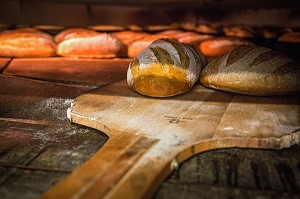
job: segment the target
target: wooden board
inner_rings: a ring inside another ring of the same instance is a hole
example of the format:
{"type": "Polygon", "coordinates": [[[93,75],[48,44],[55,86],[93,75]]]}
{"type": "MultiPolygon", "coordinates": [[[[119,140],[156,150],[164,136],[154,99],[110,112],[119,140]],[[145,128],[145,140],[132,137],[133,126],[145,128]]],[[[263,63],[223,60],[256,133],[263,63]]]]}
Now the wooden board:
{"type": "Polygon", "coordinates": [[[58,81],[84,84],[102,85],[114,82],[118,80],[122,79],[126,77],[128,66],[131,59],[75,59],[59,57],[53,57],[49,58],[16,58],[12,60],[12,61],[3,73],[3,74],[10,75],[19,76],[52,81],[58,81]]]}
{"type": "Polygon", "coordinates": [[[300,109],[299,96],[263,97],[255,97],[221,92],[205,88],[200,85],[196,85],[191,92],[169,98],[150,98],[142,96],[130,90],[125,80],[115,83],[82,95],[77,98],[69,110],[68,115],[71,121],[91,127],[106,133],[110,138],[103,148],[88,161],[70,175],[57,184],[42,196],[42,198],[137,198],[151,197],[160,184],[172,170],[176,169],[181,162],[198,153],[209,150],[221,148],[236,147],[280,149],[300,142],[300,109]]]}
{"type": "Polygon", "coordinates": [[[92,156],[105,142],[107,138],[95,130],[78,125],[70,124],[69,122],[51,121],[46,118],[42,120],[19,119],[11,118],[4,118],[0,117],[0,179],[1,185],[0,192],[1,198],[37,198],[46,190],[50,188],[53,184],[57,182],[92,156]]]}

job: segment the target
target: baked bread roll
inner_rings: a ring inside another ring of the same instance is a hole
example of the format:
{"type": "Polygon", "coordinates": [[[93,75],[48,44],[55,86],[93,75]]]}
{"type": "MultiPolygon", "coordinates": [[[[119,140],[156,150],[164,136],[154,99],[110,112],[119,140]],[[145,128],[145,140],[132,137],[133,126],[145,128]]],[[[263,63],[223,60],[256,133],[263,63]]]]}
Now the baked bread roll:
{"type": "Polygon", "coordinates": [[[232,27],[224,27],[223,30],[224,34],[227,36],[239,37],[246,38],[250,38],[254,37],[254,30],[252,28],[245,26],[236,26],[232,27]]]}
{"type": "Polygon", "coordinates": [[[300,92],[300,65],[288,57],[284,55],[264,47],[259,47],[243,45],[238,47],[231,52],[216,59],[215,59],[208,64],[201,73],[200,78],[201,83],[207,87],[214,88],[219,90],[232,92],[251,95],[282,95],[300,92]]]}
{"type": "Polygon", "coordinates": [[[109,58],[125,56],[126,52],[126,46],[118,39],[114,36],[110,34],[104,33],[99,33],[95,31],[86,29],[70,29],[72,30],[67,30],[60,35],[57,35],[56,40],[59,43],[57,47],[57,54],[61,56],[69,57],[92,58],[109,58]]]}
{"type": "Polygon", "coordinates": [[[300,32],[289,32],[284,34],[278,38],[278,41],[283,42],[289,42],[296,43],[300,43],[300,32]]]}
{"type": "Polygon", "coordinates": [[[124,44],[128,46],[135,41],[142,39],[142,38],[150,35],[150,34],[143,32],[127,31],[119,31],[121,32],[116,32],[111,34],[113,35],[123,42],[124,44]]]}
{"type": "Polygon", "coordinates": [[[166,39],[171,37],[170,36],[164,35],[147,35],[149,36],[142,37],[142,38],[131,43],[128,47],[128,57],[130,57],[132,58],[137,56],[140,52],[146,48],[153,42],[156,40],[166,38],[166,39]]]}
{"type": "Polygon", "coordinates": [[[157,33],[156,35],[167,36],[169,37],[167,38],[178,40],[179,42],[188,44],[196,46],[203,41],[204,41],[210,38],[213,38],[213,36],[208,34],[200,34],[193,32],[188,31],[172,30],[167,30],[169,31],[165,31],[157,33]]]}
{"type": "Polygon", "coordinates": [[[31,28],[21,28],[23,29],[8,30],[0,33],[0,56],[5,57],[48,57],[56,55],[56,45],[53,40],[52,36],[41,31],[31,28]]]}
{"type": "Polygon", "coordinates": [[[201,24],[197,26],[196,31],[196,32],[204,34],[218,34],[218,32],[217,28],[212,26],[212,25],[205,24],[201,24]]]}
{"type": "Polygon", "coordinates": [[[195,82],[199,79],[200,71],[206,64],[205,57],[189,45],[181,43],[175,40],[165,39],[160,39],[153,42],[136,57],[130,63],[127,74],[127,80],[128,84],[131,89],[140,93],[141,94],[154,97],[166,97],[176,95],[190,90],[195,82]]]}
{"type": "Polygon", "coordinates": [[[89,29],[81,28],[69,28],[62,31],[56,35],[55,34],[54,41],[57,43],[61,43],[61,42],[71,38],[91,37],[94,36],[99,35],[99,33],[97,31],[89,29]]]}
{"type": "Polygon", "coordinates": [[[205,56],[212,57],[217,57],[225,54],[231,51],[237,47],[237,46],[244,45],[254,45],[253,43],[241,38],[233,37],[218,37],[214,38],[208,39],[199,44],[199,49],[205,56]]]}

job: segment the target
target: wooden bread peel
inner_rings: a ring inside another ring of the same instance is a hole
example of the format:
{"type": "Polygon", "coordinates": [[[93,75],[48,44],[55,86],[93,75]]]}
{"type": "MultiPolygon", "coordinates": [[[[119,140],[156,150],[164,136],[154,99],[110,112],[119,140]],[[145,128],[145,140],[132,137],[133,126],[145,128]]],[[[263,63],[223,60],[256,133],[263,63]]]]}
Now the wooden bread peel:
{"type": "Polygon", "coordinates": [[[236,147],[274,149],[281,149],[299,143],[300,139],[300,110],[299,95],[291,96],[267,97],[257,97],[221,92],[206,88],[197,84],[191,91],[171,98],[151,98],[142,96],[130,90],[125,79],[81,95],[75,100],[68,112],[69,119],[73,122],[97,129],[107,134],[110,138],[104,146],[90,159],[44,194],[41,198],[150,198],[155,192],[165,178],[182,162],[197,153],[220,148],[236,147]]]}

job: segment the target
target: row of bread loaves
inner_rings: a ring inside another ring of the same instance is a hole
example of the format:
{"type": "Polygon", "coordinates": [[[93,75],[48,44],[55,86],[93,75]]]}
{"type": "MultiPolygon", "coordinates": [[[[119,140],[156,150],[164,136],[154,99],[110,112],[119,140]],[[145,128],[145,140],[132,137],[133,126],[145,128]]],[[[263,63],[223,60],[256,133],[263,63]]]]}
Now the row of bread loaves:
{"type": "Polygon", "coordinates": [[[59,33],[54,37],[44,32],[31,28],[23,28],[19,29],[4,31],[0,33],[0,57],[47,57],[59,55],[60,56],[91,58],[108,58],[124,56],[126,53],[126,46],[121,41],[111,34],[102,33],[92,30],[80,28],[73,28],[67,29],[59,33]]]}
{"type": "Polygon", "coordinates": [[[231,51],[211,61],[207,65],[203,54],[190,46],[174,40],[166,39],[160,39],[152,43],[132,60],[129,66],[127,74],[127,81],[130,88],[144,95],[155,97],[166,97],[176,95],[191,90],[193,86],[199,79],[204,86],[218,90],[251,95],[282,95],[300,93],[300,64],[280,53],[276,52],[264,47],[259,47],[252,45],[240,45],[236,47],[231,51]]]}

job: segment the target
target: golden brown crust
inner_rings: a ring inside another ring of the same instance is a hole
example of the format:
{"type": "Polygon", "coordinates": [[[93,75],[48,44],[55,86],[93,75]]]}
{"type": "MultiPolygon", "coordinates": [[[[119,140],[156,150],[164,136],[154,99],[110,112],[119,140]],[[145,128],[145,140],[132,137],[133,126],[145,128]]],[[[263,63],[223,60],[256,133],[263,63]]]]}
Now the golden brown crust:
{"type": "Polygon", "coordinates": [[[56,45],[53,41],[52,36],[38,30],[30,28],[26,28],[24,29],[20,29],[4,31],[0,33],[0,56],[7,57],[47,57],[56,55],[55,50],[56,52],[56,45]]]}
{"type": "Polygon", "coordinates": [[[238,47],[233,51],[210,62],[201,73],[200,80],[203,85],[220,90],[251,95],[280,95],[296,93],[300,92],[300,65],[291,59],[284,55],[270,50],[266,48],[242,45],[238,47]]]}
{"type": "Polygon", "coordinates": [[[200,43],[199,48],[199,49],[205,56],[212,57],[217,57],[225,54],[231,51],[237,47],[244,44],[249,45],[255,45],[251,42],[247,41],[247,40],[235,37],[218,37],[214,38],[208,39],[200,43]]]}
{"type": "Polygon", "coordinates": [[[155,97],[161,97],[172,96],[181,93],[185,92],[191,88],[192,84],[186,80],[183,76],[187,73],[181,69],[174,67],[170,67],[169,73],[164,75],[160,72],[163,70],[161,64],[155,64],[157,65],[152,65],[147,69],[140,72],[137,65],[131,67],[132,75],[137,77],[133,86],[132,85],[132,89],[135,90],[144,95],[155,97]]]}

